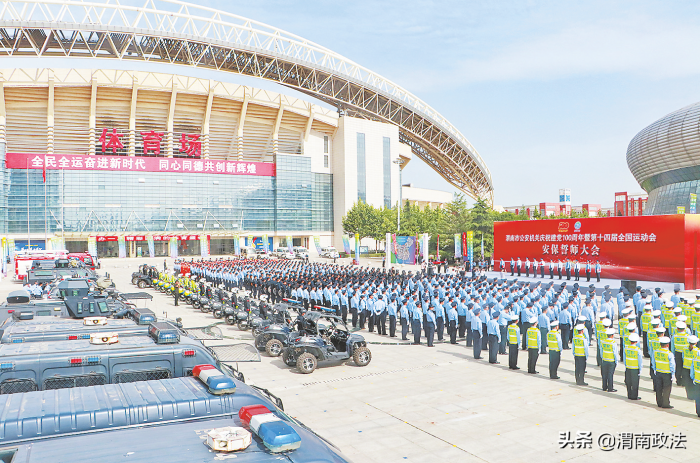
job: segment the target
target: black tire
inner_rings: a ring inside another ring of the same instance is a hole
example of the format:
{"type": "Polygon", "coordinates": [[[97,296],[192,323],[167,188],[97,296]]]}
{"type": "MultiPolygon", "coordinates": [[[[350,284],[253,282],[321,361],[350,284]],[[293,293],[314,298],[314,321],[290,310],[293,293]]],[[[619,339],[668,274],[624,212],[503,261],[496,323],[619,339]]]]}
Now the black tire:
{"type": "Polygon", "coordinates": [[[283,348],[281,341],[273,338],[266,343],[265,349],[267,354],[272,357],[277,357],[282,354],[283,348]]]}
{"type": "Polygon", "coordinates": [[[197,299],[195,302],[194,300],[192,304],[194,309],[200,309],[201,305],[197,299]]]}
{"type": "Polygon", "coordinates": [[[134,276],[133,278],[132,276],[132,284],[137,286],[138,280],[139,282],[138,277],[134,276]]]}
{"type": "Polygon", "coordinates": [[[207,305],[202,305],[200,309],[202,313],[207,313],[211,311],[210,307],[207,305]]]}
{"type": "Polygon", "coordinates": [[[291,350],[289,349],[285,349],[282,355],[282,358],[285,364],[290,367],[295,367],[296,365],[296,360],[292,354],[291,356],[291,350]]]}
{"type": "Polygon", "coordinates": [[[139,280],[137,284],[138,287],[142,289],[146,288],[147,284],[146,283],[144,280],[139,280]]]}
{"type": "Polygon", "coordinates": [[[247,331],[249,327],[248,322],[247,320],[242,320],[237,323],[237,326],[240,330],[247,331]]]}
{"type": "Polygon", "coordinates": [[[368,365],[371,361],[372,357],[371,352],[367,347],[356,347],[353,354],[353,359],[356,365],[362,367],[368,365]]]}
{"type": "Polygon", "coordinates": [[[311,353],[305,352],[300,355],[297,359],[296,364],[297,368],[301,373],[306,374],[311,374],[316,369],[317,365],[317,360],[315,356],[311,353]]]}
{"type": "Polygon", "coordinates": [[[229,325],[234,325],[236,324],[235,319],[233,316],[227,316],[225,319],[226,324],[229,325]]]}
{"type": "Polygon", "coordinates": [[[217,309],[213,311],[212,314],[215,319],[221,319],[223,316],[223,310],[221,309],[217,309]]]}

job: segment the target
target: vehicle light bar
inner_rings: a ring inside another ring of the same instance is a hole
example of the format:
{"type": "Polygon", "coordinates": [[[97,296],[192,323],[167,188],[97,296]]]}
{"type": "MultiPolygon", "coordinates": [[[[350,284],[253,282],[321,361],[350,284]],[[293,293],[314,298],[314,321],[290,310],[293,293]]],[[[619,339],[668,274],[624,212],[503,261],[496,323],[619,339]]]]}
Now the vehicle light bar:
{"type": "Polygon", "coordinates": [[[68,335],[68,340],[77,340],[78,338],[78,336],[76,335],[68,335]]]}
{"type": "Polygon", "coordinates": [[[252,443],[252,436],[250,432],[241,427],[224,427],[214,429],[208,432],[206,444],[212,449],[216,451],[231,452],[245,449],[252,443]]]}
{"type": "Polygon", "coordinates": [[[83,333],[85,334],[80,334],[79,337],[81,339],[90,339],[90,334],[88,333],[83,333]]]}
{"type": "Polygon", "coordinates": [[[180,341],[180,335],[178,329],[170,323],[164,322],[152,322],[149,327],[149,334],[158,344],[177,343],[180,341]]]}
{"type": "MultiPolygon", "coordinates": [[[[236,386],[234,380],[230,377],[224,374],[216,368],[203,368],[200,365],[200,368],[193,368],[193,376],[195,376],[206,385],[210,393],[215,395],[228,394],[235,392],[236,386]]],[[[209,367],[212,365],[207,365],[205,366],[209,367]]]]}
{"type": "Polygon", "coordinates": [[[4,363],[0,363],[0,370],[7,370],[14,369],[14,363],[8,362],[4,363]]]}
{"type": "Polygon", "coordinates": [[[94,333],[90,334],[90,344],[113,344],[119,342],[119,337],[118,333],[112,333],[94,333]]]}
{"type": "Polygon", "coordinates": [[[7,313],[14,313],[14,309],[8,309],[7,313]]]}
{"type": "Polygon", "coordinates": [[[259,414],[267,414],[272,412],[265,406],[260,404],[241,407],[239,410],[239,417],[244,424],[248,425],[252,417],[259,414]]]}
{"type": "Polygon", "coordinates": [[[99,363],[100,359],[100,357],[96,356],[89,356],[85,358],[85,362],[88,363],[99,363]]]}
{"type": "Polygon", "coordinates": [[[252,415],[249,426],[252,431],[263,441],[263,443],[271,452],[276,453],[294,450],[300,447],[301,443],[301,438],[293,428],[287,423],[272,413],[252,415]]]}
{"type": "Polygon", "coordinates": [[[196,355],[196,351],[194,350],[184,350],[182,351],[183,357],[193,357],[196,355]]]}
{"type": "Polygon", "coordinates": [[[22,343],[24,342],[24,338],[12,338],[12,343],[22,343]]]}
{"type": "Polygon", "coordinates": [[[71,358],[70,360],[70,364],[73,365],[77,365],[82,364],[83,360],[80,358],[71,358]]]}
{"type": "Polygon", "coordinates": [[[106,325],[107,323],[107,318],[105,317],[87,317],[83,319],[83,324],[86,325],[106,325]]]}

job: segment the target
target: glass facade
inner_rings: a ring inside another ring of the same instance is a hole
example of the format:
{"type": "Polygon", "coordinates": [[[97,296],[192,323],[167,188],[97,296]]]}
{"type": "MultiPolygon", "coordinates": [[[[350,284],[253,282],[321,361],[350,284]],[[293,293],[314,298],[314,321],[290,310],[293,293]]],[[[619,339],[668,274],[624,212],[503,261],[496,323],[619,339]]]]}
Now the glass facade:
{"type": "Polygon", "coordinates": [[[357,176],[358,200],[366,201],[366,166],[365,143],[365,133],[357,133],[357,176]]]}
{"type": "Polygon", "coordinates": [[[277,177],[183,173],[64,171],[48,170],[44,184],[41,170],[10,169],[5,171],[3,188],[4,212],[0,232],[15,234],[37,233],[84,232],[94,233],[117,232],[159,232],[192,233],[213,232],[229,234],[261,231],[324,232],[333,230],[333,208],[332,175],[312,173],[310,157],[277,155],[277,177]]]}
{"type": "Polygon", "coordinates": [[[383,167],[384,205],[387,209],[392,207],[391,196],[391,159],[390,138],[386,137],[383,137],[383,167]]]}
{"type": "Polygon", "coordinates": [[[648,199],[644,211],[644,215],[676,214],[678,205],[684,207],[687,214],[690,210],[690,193],[698,194],[700,190],[700,180],[689,181],[674,183],[659,187],[649,192],[648,199]]]}

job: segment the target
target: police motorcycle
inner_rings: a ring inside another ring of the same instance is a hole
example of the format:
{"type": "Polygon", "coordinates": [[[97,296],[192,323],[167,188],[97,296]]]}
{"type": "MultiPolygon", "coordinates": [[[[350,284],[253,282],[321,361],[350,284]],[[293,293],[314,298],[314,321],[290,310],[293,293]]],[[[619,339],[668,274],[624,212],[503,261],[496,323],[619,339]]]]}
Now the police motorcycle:
{"type": "Polygon", "coordinates": [[[262,295],[260,305],[254,301],[247,298],[244,301],[244,305],[245,309],[243,311],[239,310],[237,313],[237,327],[241,330],[246,331],[251,328],[259,326],[264,318],[265,310],[267,304],[265,295],[262,295]]]}

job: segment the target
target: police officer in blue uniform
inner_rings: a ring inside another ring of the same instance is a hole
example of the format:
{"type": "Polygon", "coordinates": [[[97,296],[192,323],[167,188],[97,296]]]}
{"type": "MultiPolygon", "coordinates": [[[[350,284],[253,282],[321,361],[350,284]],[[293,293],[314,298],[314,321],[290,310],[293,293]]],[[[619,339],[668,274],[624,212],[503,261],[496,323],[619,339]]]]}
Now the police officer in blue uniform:
{"type": "Polygon", "coordinates": [[[494,364],[498,364],[497,358],[498,352],[498,346],[500,343],[500,336],[501,338],[499,323],[498,325],[498,320],[500,316],[500,312],[494,312],[493,316],[487,323],[487,329],[489,349],[489,363],[494,364]]]}
{"type": "Polygon", "coordinates": [[[481,339],[482,323],[480,317],[480,309],[477,305],[472,311],[472,315],[473,314],[471,323],[472,337],[474,356],[475,359],[481,359],[481,339]]]}

